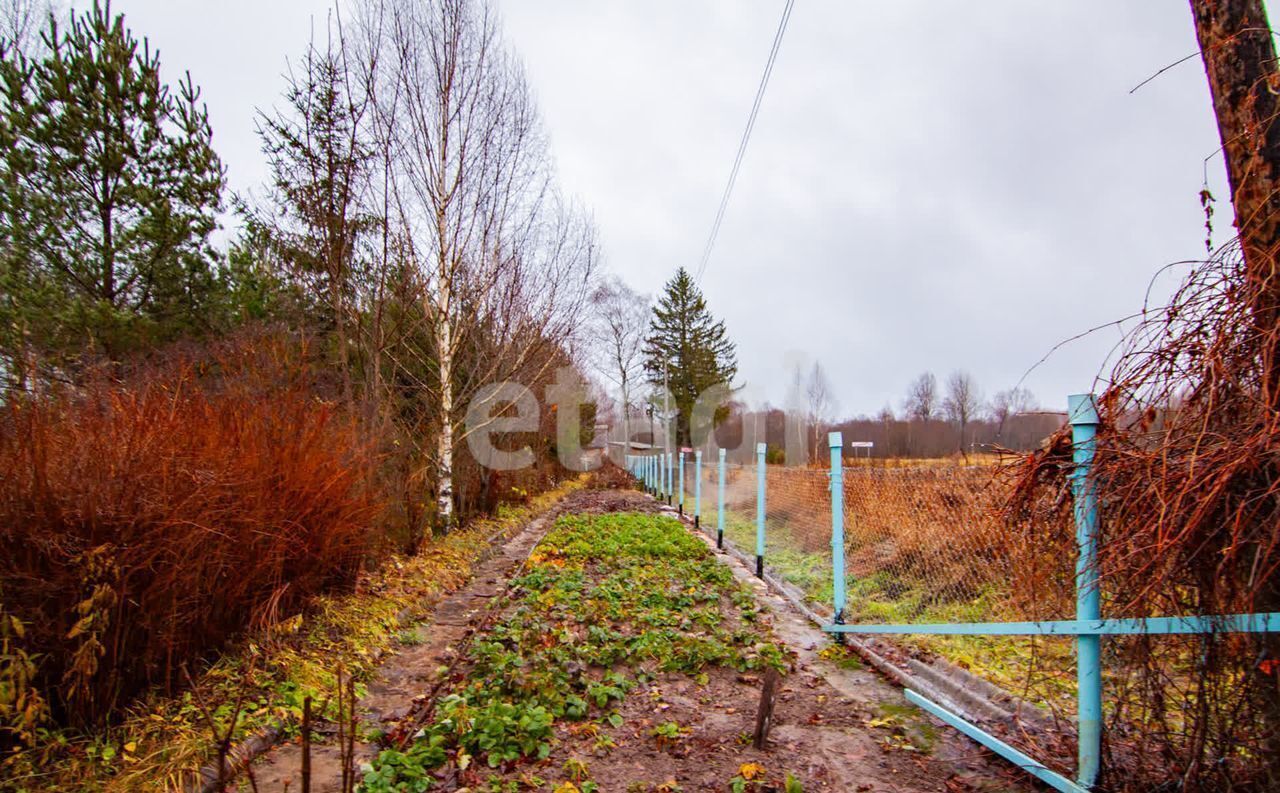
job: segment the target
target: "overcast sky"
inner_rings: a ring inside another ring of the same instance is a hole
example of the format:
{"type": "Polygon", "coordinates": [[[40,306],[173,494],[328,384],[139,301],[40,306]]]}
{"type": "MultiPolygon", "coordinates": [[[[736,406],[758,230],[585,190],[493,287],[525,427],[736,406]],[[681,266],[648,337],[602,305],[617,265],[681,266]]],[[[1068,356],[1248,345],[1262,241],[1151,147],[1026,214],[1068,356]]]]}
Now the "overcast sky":
{"type": "MultiPolygon", "coordinates": [[[[738,346],[741,379],[777,404],[783,401],[794,360],[819,360],[828,371],[844,415],[900,406],[907,383],[922,370],[969,369],[987,394],[1012,385],[1059,341],[1139,310],[1153,275],[1166,263],[1204,257],[1204,217],[1197,197],[1205,179],[1218,199],[1214,243],[1229,239],[1230,208],[1205,77],[1197,56],[1131,94],[1129,90],[1161,68],[1197,50],[1188,5],[1170,0],[1028,2],[798,0],[702,288],[738,346]]],[[[640,292],[655,293],[678,266],[697,267],[783,6],[782,0],[498,0],[510,44],[522,56],[547,124],[564,186],[594,210],[610,267],[640,292]]],[[[286,60],[303,51],[313,17],[321,27],[327,3],[307,0],[112,0],[137,34],[158,46],[170,82],[189,69],[203,90],[232,187],[241,192],[263,182],[266,170],[253,132],[254,109],[278,102],[286,60]]],[[[1088,390],[1119,332],[1111,328],[1059,350],[1024,382],[1047,406],[1062,407],[1067,393],[1088,390]]]]}

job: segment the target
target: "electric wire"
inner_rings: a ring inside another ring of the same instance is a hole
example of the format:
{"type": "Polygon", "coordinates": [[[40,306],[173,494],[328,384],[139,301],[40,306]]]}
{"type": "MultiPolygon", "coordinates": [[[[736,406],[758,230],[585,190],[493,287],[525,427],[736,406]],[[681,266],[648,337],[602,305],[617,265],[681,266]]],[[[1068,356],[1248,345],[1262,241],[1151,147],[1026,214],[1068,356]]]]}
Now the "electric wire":
{"type": "Polygon", "coordinates": [[[748,121],[739,145],[728,180],[717,211],[710,234],[704,248],[695,277],[700,282],[709,262],[744,156],[782,41],[786,31],[795,0],[787,0],[774,38],[769,56],[757,90],[748,121]]]}

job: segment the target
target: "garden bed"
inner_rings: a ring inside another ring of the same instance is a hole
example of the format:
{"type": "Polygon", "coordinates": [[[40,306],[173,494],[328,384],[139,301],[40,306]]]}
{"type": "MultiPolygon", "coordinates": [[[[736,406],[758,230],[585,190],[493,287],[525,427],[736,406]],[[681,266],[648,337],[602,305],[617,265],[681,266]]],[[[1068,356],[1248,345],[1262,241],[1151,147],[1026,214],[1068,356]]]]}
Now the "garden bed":
{"type": "MultiPolygon", "coordinates": [[[[935,757],[942,738],[934,725],[868,672],[855,670],[868,696],[846,697],[779,640],[755,592],[673,517],[636,509],[634,493],[601,494],[591,508],[562,515],[531,556],[523,572],[494,604],[489,626],[469,644],[450,684],[426,715],[390,731],[385,748],[364,771],[363,790],[373,793],[432,790],[515,791],[842,790],[1004,789],[1010,780],[987,773],[976,784],[954,760],[935,757]],[[762,748],[753,748],[752,737],[763,681],[772,669],[779,673],[773,730],[762,748]]],[[[840,657],[832,663],[857,667],[856,661],[840,657]]]]}

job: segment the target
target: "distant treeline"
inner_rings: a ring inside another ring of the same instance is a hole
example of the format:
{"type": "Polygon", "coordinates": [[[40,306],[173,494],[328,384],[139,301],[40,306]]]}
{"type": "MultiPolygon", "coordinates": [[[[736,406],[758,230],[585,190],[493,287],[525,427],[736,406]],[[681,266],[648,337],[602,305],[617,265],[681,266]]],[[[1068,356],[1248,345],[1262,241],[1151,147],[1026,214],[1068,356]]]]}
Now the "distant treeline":
{"type": "MultiPolygon", "coordinates": [[[[954,422],[939,418],[927,420],[886,416],[876,418],[861,416],[830,424],[814,424],[797,417],[792,419],[796,426],[791,432],[801,439],[809,462],[822,463],[828,460],[827,432],[842,432],[845,458],[936,458],[962,455],[958,427],[954,422]],[[872,448],[850,448],[852,442],[872,442],[872,448]]],[[[1008,417],[1002,422],[989,418],[974,420],[966,426],[963,454],[989,452],[1001,449],[1028,451],[1039,447],[1043,440],[1062,424],[1063,415],[1050,413],[1028,413],[1008,417]]],[[[768,445],[770,463],[796,462],[786,460],[787,438],[787,412],[780,408],[760,411],[736,412],[716,431],[717,443],[730,450],[728,460],[739,463],[753,461],[755,452],[750,439],[757,437],[768,445]]]]}

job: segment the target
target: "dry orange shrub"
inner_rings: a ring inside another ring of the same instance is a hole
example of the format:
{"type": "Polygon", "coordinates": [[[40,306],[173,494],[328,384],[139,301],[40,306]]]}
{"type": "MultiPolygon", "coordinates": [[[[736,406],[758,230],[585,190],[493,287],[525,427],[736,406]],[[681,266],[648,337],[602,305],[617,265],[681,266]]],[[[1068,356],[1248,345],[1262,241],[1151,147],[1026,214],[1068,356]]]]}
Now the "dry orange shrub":
{"type": "Polygon", "coordinates": [[[37,683],[62,721],[83,724],[100,721],[145,686],[178,684],[181,666],[199,660],[245,628],[297,613],[311,595],[351,586],[371,544],[371,528],[381,509],[369,484],[375,460],[354,423],[314,395],[314,384],[286,345],[267,343],[258,348],[226,349],[217,359],[184,359],[146,372],[134,385],[98,378],[75,390],[11,401],[0,416],[0,587],[4,610],[26,624],[25,649],[40,656],[37,683]]]}

